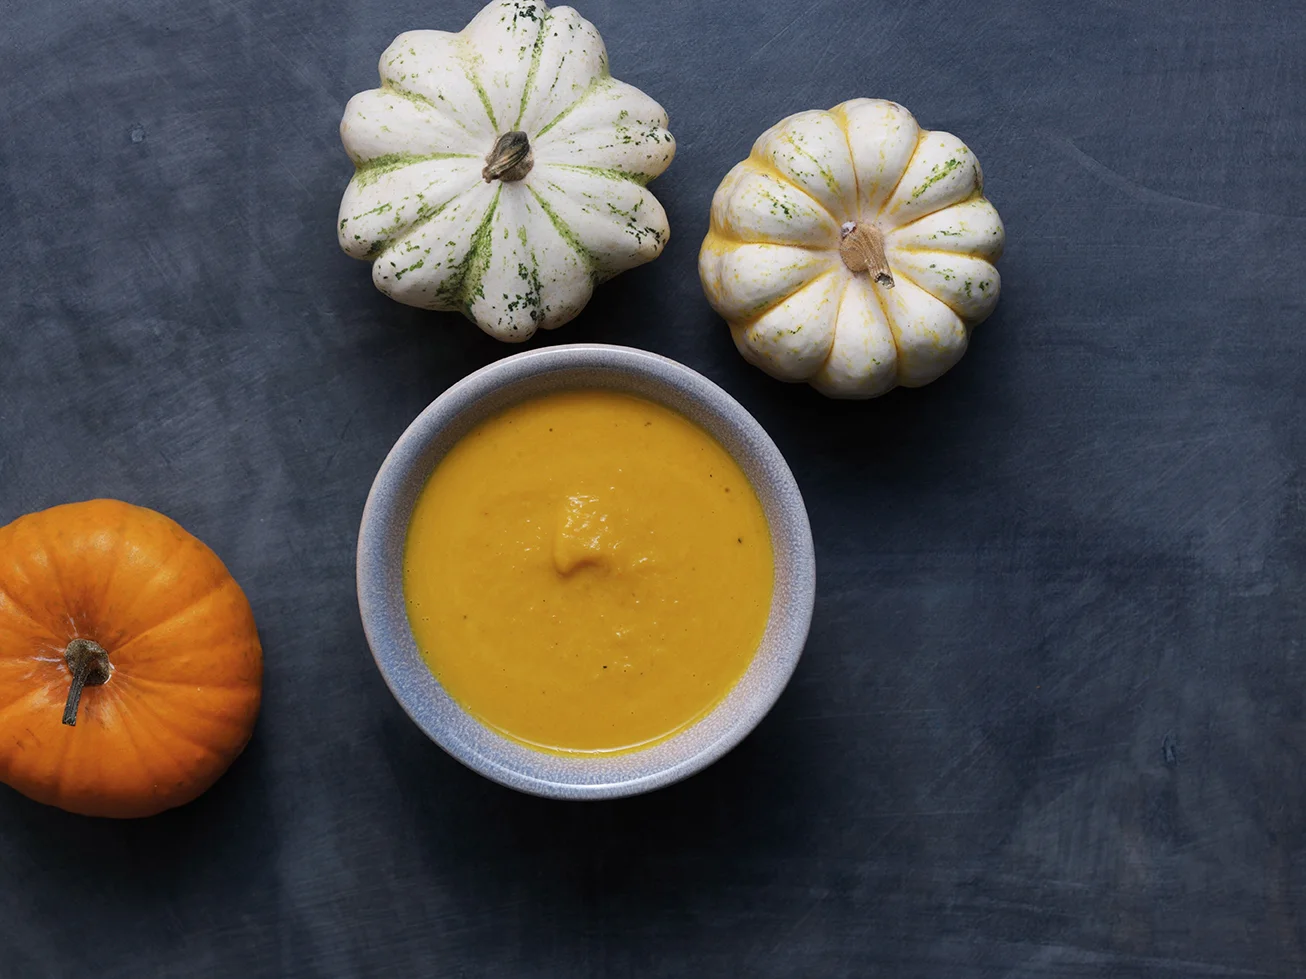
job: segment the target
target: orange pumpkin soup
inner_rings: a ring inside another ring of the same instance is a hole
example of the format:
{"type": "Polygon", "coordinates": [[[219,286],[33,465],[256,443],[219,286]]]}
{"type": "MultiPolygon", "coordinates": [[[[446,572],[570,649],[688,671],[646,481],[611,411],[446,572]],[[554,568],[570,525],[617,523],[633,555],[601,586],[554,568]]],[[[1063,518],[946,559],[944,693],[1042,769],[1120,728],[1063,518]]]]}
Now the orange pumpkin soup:
{"type": "Polygon", "coordinates": [[[585,390],[549,394],[514,406],[473,428],[441,461],[418,498],[406,541],[404,583],[409,618],[420,650],[447,693],[485,724],[526,745],[554,752],[615,752],[644,747],[676,734],[711,710],[745,673],[764,630],[772,593],[773,559],[767,524],[755,492],[734,460],[710,435],[674,411],[646,400],[612,391],[585,390]]]}

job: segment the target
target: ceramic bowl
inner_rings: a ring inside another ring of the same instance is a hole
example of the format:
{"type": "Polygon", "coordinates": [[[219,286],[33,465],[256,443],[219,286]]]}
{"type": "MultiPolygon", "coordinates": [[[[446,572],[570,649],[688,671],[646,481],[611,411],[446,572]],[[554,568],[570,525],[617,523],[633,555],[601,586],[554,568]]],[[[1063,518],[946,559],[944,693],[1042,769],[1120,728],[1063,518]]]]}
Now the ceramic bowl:
{"type": "Polygon", "coordinates": [[[363,626],[376,663],[394,696],[418,726],[450,754],[474,770],[511,788],[542,796],[569,799],[603,799],[642,793],[672,783],[704,768],[740,742],[772,707],[792,674],[804,646],[813,610],[815,583],[813,541],[802,497],[780,452],[755,419],[717,385],[682,364],[645,351],[608,345],[579,344],[550,347],[514,355],[493,363],[452,386],[423,411],[396,443],[378,472],[364,510],[357,554],[357,587],[363,626]],[[614,755],[561,756],[529,749],[484,726],[449,697],[420,656],[407,619],[402,583],[402,555],[413,506],[427,479],[447,451],[477,423],[513,403],[552,391],[577,388],[611,388],[647,398],[676,410],[712,434],[736,459],[760,498],[771,532],[775,569],[773,598],[764,635],[746,674],[714,710],[678,735],[645,749],[614,755]]]}

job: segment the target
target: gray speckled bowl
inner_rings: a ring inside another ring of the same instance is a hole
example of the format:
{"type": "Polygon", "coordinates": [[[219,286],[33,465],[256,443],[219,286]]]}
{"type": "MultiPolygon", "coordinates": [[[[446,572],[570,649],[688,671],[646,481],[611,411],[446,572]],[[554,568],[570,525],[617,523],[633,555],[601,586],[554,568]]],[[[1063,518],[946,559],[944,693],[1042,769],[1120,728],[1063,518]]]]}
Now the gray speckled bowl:
{"type": "Polygon", "coordinates": [[[815,585],[814,551],[808,518],[797,486],[779,450],[752,416],[718,386],[685,366],[646,351],[608,345],[580,344],[551,347],[514,355],[479,370],[448,389],[417,418],[393,447],[376,477],[363,514],[357,555],[357,583],[362,622],[377,665],[395,697],[422,730],[455,758],[493,780],[525,792],[554,798],[599,799],[632,795],[670,784],[707,766],[740,742],[770,709],[789,680],[804,646],[813,610],[815,585]],[[770,527],[775,563],[774,594],[765,633],[749,669],[728,696],[708,715],[675,737],[648,748],[626,754],[564,757],[528,749],[483,726],[448,696],[419,655],[407,618],[402,585],[402,555],[414,503],[427,478],[450,447],[480,421],[512,403],[547,392],[576,388],[612,388],[639,395],[676,409],[712,434],[736,459],[758,493],[770,527]]]}

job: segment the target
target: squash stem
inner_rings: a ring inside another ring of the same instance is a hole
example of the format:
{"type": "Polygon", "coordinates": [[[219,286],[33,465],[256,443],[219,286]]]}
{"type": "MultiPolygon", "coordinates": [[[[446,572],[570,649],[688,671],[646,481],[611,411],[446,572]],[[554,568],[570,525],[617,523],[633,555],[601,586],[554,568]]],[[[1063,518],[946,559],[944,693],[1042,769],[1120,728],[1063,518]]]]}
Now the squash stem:
{"type": "Polygon", "coordinates": [[[72,680],[61,723],[75,727],[81,696],[86,685],[100,685],[107,682],[113,670],[106,651],[94,641],[83,639],[74,639],[66,646],[65,661],[72,674],[72,680]]]}
{"type": "Polygon", "coordinates": [[[488,183],[496,179],[507,181],[515,181],[524,178],[533,167],[533,153],[526,133],[521,131],[508,131],[499,136],[487,157],[482,173],[484,180],[488,183]]]}
{"type": "Polygon", "coordinates": [[[865,272],[878,284],[887,288],[893,288],[895,283],[889,267],[884,247],[884,239],[882,234],[873,224],[848,222],[841,226],[840,255],[846,266],[854,273],[865,272]]]}

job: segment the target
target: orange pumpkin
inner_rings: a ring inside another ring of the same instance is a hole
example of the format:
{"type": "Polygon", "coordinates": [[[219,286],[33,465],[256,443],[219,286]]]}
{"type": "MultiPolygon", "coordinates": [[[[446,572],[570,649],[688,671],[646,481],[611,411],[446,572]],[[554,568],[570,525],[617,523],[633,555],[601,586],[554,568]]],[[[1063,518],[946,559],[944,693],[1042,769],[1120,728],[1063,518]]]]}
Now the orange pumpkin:
{"type": "Polygon", "coordinates": [[[211,786],[243,749],[251,735],[261,700],[262,655],[253,615],[245,595],[215,553],[172,520],[156,512],[110,499],[64,505],[21,517],[0,530],[0,780],[37,801],[89,816],[144,817],[190,801],[211,786]]]}

